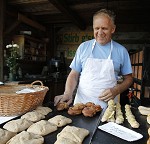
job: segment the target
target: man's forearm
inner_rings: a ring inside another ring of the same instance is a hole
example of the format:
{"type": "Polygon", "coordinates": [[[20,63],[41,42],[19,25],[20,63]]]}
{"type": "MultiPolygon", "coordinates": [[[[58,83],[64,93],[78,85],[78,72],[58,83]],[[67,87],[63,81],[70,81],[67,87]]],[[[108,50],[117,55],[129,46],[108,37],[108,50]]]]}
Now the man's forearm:
{"type": "Polygon", "coordinates": [[[115,86],[114,89],[116,94],[114,95],[117,95],[123,92],[128,89],[131,85],[133,81],[133,79],[131,75],[127,75],[129,76],[125,76],[125,78],[122,83],[115,86]]]}
{"type": "Polygon", "coordinates": [[[64,94],[67,95],[72,96],[75,89],[77,85],[78,81],[78,75],[76,76],[75,77],[72,73],[70,74],[69,75],[66,82],[64,94]]]}

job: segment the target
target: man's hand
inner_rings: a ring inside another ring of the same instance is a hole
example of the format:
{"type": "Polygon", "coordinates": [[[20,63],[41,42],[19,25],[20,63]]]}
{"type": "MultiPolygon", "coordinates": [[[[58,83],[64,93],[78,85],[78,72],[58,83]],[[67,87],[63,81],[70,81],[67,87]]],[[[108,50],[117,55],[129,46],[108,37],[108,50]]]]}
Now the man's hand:
{"type": "Polygon", "coordinates": [[[103,91],[103,92],[99,97],[99,99],[106,102],[110,100],[110,99],[114,99],[116,95],[117,96],[118,95],[118,91],[115,87],[113,88],[107,89],[103,91]]]}
{"type": "Polygon", "coordinates": [[[67,102],[68,106],[69,105],[71,104],[73,100],[72,96],[66,95],[68,94],[65,94],[61,95],[55,96],[54,101],[54,106],[55,106],[60,102],[67,102]]]}
{"type": "Polygon", "coordinates": [[[124,75],[123,77],[124,79],[122,83],[118,85],[115,86],[115,87],[108,89],[104,90],[104,91],[99,97],[99,99],[106,102],[110,100],[110,99],[114,99],[115,97],[116,96],[126,90],[130,87],[133,81],[132,74],[127,74],[129,75],[124,75]]]}

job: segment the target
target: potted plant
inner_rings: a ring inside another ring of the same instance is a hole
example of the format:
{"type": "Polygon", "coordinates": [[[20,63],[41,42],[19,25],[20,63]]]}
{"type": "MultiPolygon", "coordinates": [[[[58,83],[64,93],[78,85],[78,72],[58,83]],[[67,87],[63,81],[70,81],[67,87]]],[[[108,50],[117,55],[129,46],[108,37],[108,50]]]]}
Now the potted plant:
{"type": "Polygon", "coordinates": [[[18,51],[19,53],[19,47],[16,43],[15,45],[13,41],[12,44],[10,44],[6,46],[7,50],[6,59],[6,65],[8,66],[9,70],[9,79],[10,81],[15,80],[16,75],[16,71],[18,64],[17,59],[19,59],[19,56],[20,58],[18,51]]]}

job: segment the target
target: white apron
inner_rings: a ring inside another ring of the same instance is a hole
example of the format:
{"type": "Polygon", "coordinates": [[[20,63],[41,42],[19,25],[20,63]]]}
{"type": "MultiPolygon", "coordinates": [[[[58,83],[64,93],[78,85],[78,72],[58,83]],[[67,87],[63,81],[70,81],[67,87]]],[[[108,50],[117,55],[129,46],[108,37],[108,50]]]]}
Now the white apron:
{"type": "Polygon", "coordinates": [[[92,51],[90,56],[85,63],[85,66],[80,77],[79,83],[76,95],[74,102],[74,104],[77,103],[82,102],[80,103],[92,102],[98,105],[101,105],[102,108],[106,108],[107,107],[107,103],[98,99],[98,98],[104,90],[109,88],[113,88],[117,83],[115,76],[113,62],[111,59],[111,54],[113,47],[112,40],[111,43],[111,48],[110,53],[108,57],[108,59],[101,59],[93,58],[93,50],[95,46],[96,42],[96,40],[95,40],[92,46],[92,51]]]}

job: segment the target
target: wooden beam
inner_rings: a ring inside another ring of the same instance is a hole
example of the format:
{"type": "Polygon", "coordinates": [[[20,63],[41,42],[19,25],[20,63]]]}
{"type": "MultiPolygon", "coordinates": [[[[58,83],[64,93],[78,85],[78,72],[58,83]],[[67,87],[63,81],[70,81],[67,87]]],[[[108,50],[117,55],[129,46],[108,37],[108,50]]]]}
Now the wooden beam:
{"type": "Polygon", "coordinates": [[[31,26],[38,29],[38,30],[45,31],[46,31],[46,28],[37,22],[30,19],[23,15],[19,13],[18,14],[18,19],[19,21],[31,26]]]}
{"type": "Polygon", "coordinates": [[[86,26],[84,21],[82,21],[84,20],[79,17],[81,16],[79,16],[74,12],[70,9],[64,1],[56,0],[49,0],[50,4],[51,3],[59,10],[69,18],[70,18],[73,23],[78,26],[81,30],[85,30],[86,26]]]}
{"type": "Polygon", "coordinates": [[[11,24],[9,28],[6,28],[8,29],[4,32],[4,36],[6,36],[8,34],[17,27],[20,23],[21,22],[17,21],[13,23],[14,24],[11,24]]]}

